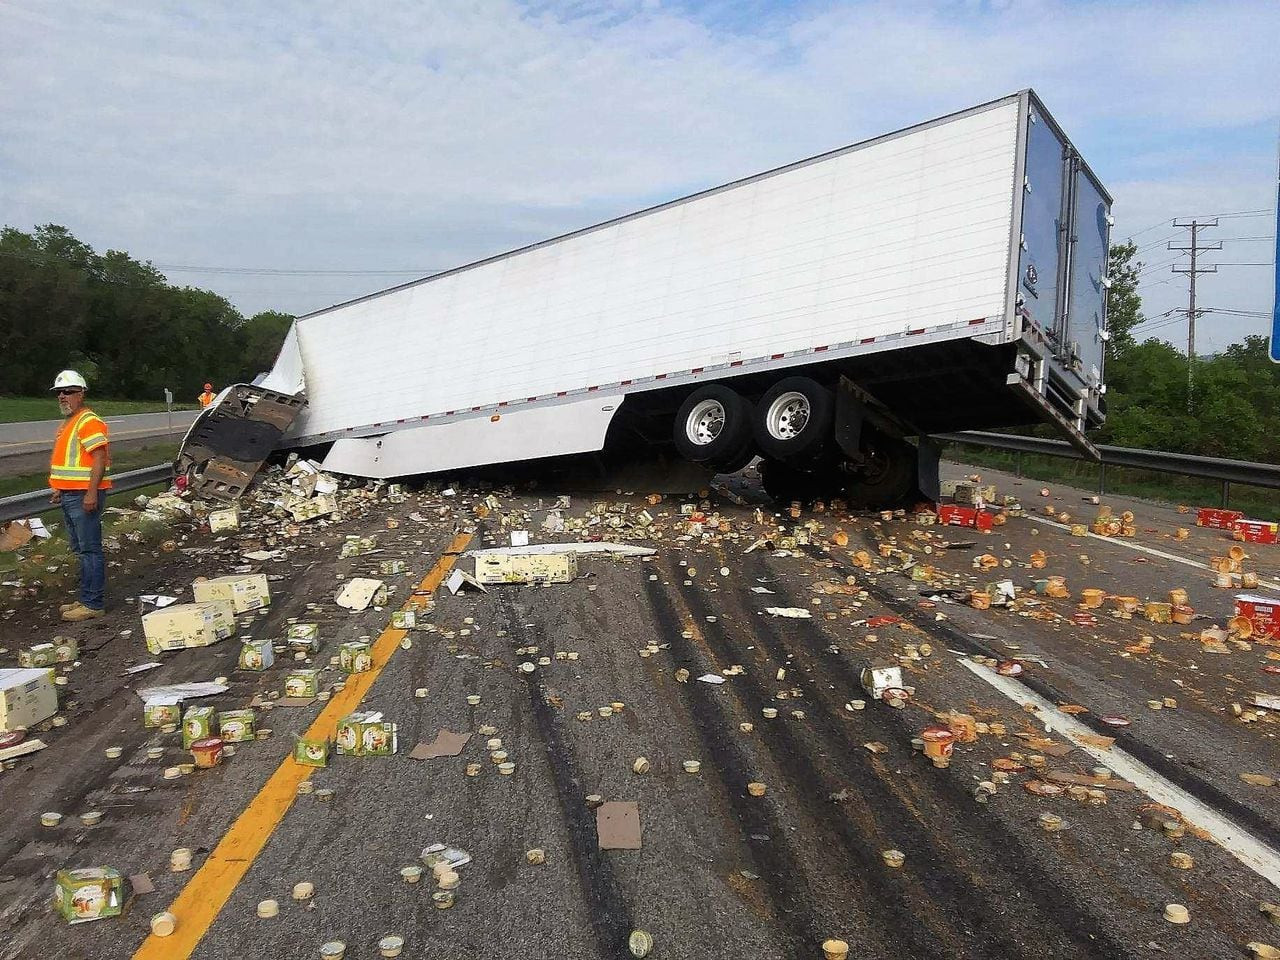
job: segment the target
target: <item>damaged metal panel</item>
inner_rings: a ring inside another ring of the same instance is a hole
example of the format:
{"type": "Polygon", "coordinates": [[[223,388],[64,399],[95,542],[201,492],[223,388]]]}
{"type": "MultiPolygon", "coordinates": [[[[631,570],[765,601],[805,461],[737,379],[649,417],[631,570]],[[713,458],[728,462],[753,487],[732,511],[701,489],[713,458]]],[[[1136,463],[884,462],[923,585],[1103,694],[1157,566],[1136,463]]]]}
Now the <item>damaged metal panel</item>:
{"type": "Polygon", "coordinates": [[[238,384],[226,389],[216,403],[205,410],[192,426],[182,444],[174,468],[176,476],[185,477],[188,486],[199,494],[225,500],[236,500],[248,486],[269,455],[276,449],[285,433],[306,404],[305,399],[257,386],[238,384]]]}

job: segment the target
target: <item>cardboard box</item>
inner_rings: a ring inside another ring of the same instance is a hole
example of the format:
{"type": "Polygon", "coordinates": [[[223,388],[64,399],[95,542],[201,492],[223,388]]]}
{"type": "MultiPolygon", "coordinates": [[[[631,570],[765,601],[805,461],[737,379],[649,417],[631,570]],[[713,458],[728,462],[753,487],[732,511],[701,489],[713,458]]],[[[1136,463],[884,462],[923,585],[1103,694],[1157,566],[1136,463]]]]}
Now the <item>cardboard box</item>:
{"type": "Polygon", "coordinates": [[[1280,639],[1280,600],[1254,595],[1242,594],[1235,597],[1235,615],[1247,618],[1252,623],[1255,637],[1259,636],[1280,639]]]}
{"type": "Polygon", "coordinates": [[[238,665],[242,669],[256,671],[262,671],[271,667],[274,663],[274,650],[272,642],[268,639],[258,639],[246,638],[241,648],[238,665]]]}
{"type": "Polygon", "coordinates": [[[313,698],[317,695],[319,687],[318,671],[314,669],[296,669],[291,671],[286,675],[284,685],[284,693],[285,697],[306,698],[313,698]]]}
{"type": "Polygon", "coordinates": [[[172,605],[145,615],[142,619],[147,649],[153,654],[192,647],[211,645],[232,635],[235,629],[233,606],[225,601],[215,601],[172,605]]]}
{"type": "Polygon", "coordinates": [[[379,562],[379,573],[382,575],[394,575],[404,573],[407,569],[407,563],[403,560],[384,560],[379,562]]]}
{"type": "Polygon", "coordinates": [[[1232,527],[1233,538],[1240,541],[1269,544],[1277,543],[1280,539],[1280,523],[1246,519],[1240,519],[1233,522],[1232,527]]]}
{"type": "Polygon", "coordinates": [[[872,664],[861,670],[860,681],[864,690],[874,698],[880,699],[885,691],[891,689],[901,689],[903,685],[901,667],[897,665],[881,664],[872,664]]]}
{"type": "Polygon", "coordinates": [[[515,583],[570,583],[577,577],[576,555],[571,553],[555,553],[551,554],[481,554],[476,557],[476,580],[482,584],[515,583]]]}
{"type": "Polygon", "coordinates": [[[994,528],[992,515],[973,507],[942,504],[937,507],[937,520],[939,524],[969,527],[975,528],[982,532],[988,532],[994,528]]]}
{"type": "Polygon", "coordinates": [[[54,672],[46,668],[24,668],[20,669],[0,669],[0,732],[29,728],[53,716],[58,708],[54,672]]]}
{"type": "Polygon", "coordinates": [[[144,727],[149,728],[159,727],[169,723],[178,724],[181,720],[181,701],[178,697],[170,695],[152,697],[145,701],[143,717],[144,727]]]}
{"type": "Polygon", "coordinates": [[[311,652],[319,651],[318,624],[314,623],[295,623],[288,626],[286,637],[286,642],[290,649],[311,652]]]}
{"type": "Polygon", "coordinates": [[[349,558],[361,556],[372,552],[377,549],[377,539],[373,536],[348,535],[342,545],[340,552],[340,558],[349,558]]]}
{"type": "Polygon", "coordinates": [[[214,533],[238,530],[240,525],[240,514],[237,507],[228,508],[211,511],[208,516],[210,532],[214,533]]]}
{"type": "Polygon", "coordinates": [[[194,599],[198,602],[221,601],[229,601],[235,613],[245,613],[268,606],[271,602],[266,574],[253,574],[230,575],[204,580],[197,580],[193,584],[194,599]]]}
{"type": "Polygon", "coordinates": [[[368,672],[372,667],[371,645],[365,641],[349,641],[342,644],[339,649],[339,661],[341,669],[348,674],[368,672]]]}
{"type": "Polygon", "coordinates": [[[225,743],[235,743],[253,741],[256,737],[256,713],[251,709],[240,709],[222,712],[217,715],[218,735],[225,743]]]}
{"type": "Polygon", "coordinates": [[[389,756],[397,751],[397,724],[382,720],[382,714],[378,712],[357,712],[340,719],[337,730],[336,745],[337,753],[358,756],[389,756]]]}
{"type": "Polygon", "coordinates": [[[216,711],[213,707],[193,706],[187,709],[183,715],[182,726],[183,747],[188,750],[193,742],[214,736],[213,729],[216,711]]]}
{"type": "Polygon", "coordinates": [[[397,610],[392,612],[391,621],[390,626],[395,629],[406,630],[417,630],[419,626],[416,610],[397,610]]]}
{"type": "Polygon", "coordinates": [[[54,906],[67,922],[73,924],[122,915],[128,893],[128,887],[122,875],[115,869],[108,867],[57,870],[55,876],[54,906]]]}
{"type": "Polygon", "coordinates": [[[1196,525],[1216,529],[1230,530],[1235,521],[1244,518],[1243,512],[1212,508],[1198,508],[1196,525]]]}
{"type": "Polygon", "coordinates": [[[297,738],[293,754],[294,761],[305,766],[318,767],[326,767],[329,753],[330,745],[327,740],[314,740],[302,738],[297,738]]]}
{"type": "Polygon", "coordinates": [[[34,668],[49,666],[58,663],[67,663],[76,660],[79,654],[78,643],[75,639],[55,637],[54,641],[35,645],[29,648],[20,650],[18,656],[19,667],[34,668]]]}
{"type": "Polygon", "coordinates": [[[331,493],[308,499],[299,498],[286,503],[285,508],[289,511],[296,522],[301,522],[325,516],[337,514],[339,510],[336,498],[331,493]]]}

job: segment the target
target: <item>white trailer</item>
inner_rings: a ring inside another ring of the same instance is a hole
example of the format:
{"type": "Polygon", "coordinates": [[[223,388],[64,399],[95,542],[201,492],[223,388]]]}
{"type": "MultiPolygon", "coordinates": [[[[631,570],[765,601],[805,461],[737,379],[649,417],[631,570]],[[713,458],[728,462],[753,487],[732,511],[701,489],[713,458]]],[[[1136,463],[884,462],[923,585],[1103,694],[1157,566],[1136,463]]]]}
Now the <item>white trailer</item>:
{"type": "Polygon", "coordinates": [[[766,483],[778,496],[838,488],[867,504],[901,498],[917,481],[917,453],[904,438],[1049,420],[1082,449],[1092,449],[1083,432],[1104,419],[1105,293],[1111,199],[1031,90],[309,314],[295,320],[273,369],[254,387],[237,386],[192,429],[178,468],[235,496],[268,446],[326,447],[325,468],[361,477],[384,478],[651,445],[720,470],[737,469],[756,455],[764,456],[766,483]]]}

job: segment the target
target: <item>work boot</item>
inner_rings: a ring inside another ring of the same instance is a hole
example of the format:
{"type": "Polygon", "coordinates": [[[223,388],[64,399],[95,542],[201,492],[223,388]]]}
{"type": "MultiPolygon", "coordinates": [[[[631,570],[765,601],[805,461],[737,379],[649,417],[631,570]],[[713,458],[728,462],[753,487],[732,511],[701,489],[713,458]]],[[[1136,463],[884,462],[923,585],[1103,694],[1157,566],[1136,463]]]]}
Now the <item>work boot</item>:
{"type": "Polygon", "coordinates": [[[81,605],[79,601],[75,601],[62,604],[58,607],[61,613],[65,613],[74,608],[81,605]]]}
{"type": "Polygon", "coordinates": [[[61,620],[68,622],[79,622],[91,619],[100,618],[104,616],[104,611],[100,609],[94,609],[86,607],[79,603],[77,603],[70,609],[62,613],[61,620]]]}

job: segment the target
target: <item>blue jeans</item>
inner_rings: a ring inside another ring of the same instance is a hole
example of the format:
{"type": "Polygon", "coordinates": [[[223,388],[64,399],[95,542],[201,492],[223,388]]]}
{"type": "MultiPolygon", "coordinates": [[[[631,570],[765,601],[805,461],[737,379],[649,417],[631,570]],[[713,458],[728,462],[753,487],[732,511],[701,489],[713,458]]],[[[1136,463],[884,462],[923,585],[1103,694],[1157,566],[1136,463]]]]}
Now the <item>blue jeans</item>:
{"type": "Polygon", "coordinates": [[[71,548],[79,556],[81,580],[80,603],[86,607],[97,610],[104,609],[105,563],[103,551],[101,516],[106,504],[106,490],[99,490],[97,509],[91,512],[84,511],[83,502],[86,490],[63,490],[60,498],[71,548]]]}

